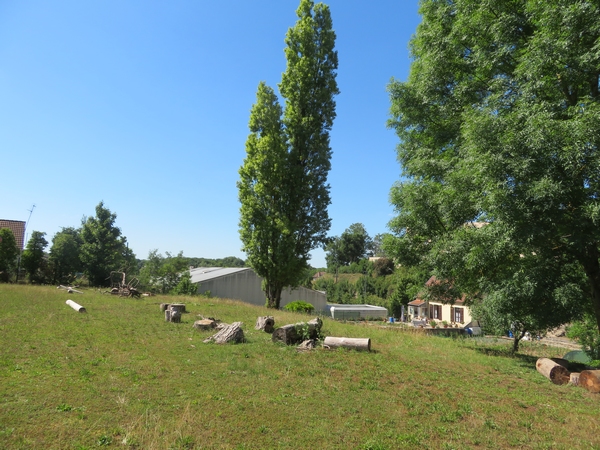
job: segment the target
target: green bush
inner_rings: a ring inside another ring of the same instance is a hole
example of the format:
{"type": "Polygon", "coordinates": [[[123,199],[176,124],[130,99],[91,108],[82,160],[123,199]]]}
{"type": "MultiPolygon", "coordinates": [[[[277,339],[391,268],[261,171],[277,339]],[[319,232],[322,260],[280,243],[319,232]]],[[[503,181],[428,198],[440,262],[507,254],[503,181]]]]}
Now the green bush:
{"type": "Polygon", "coordinates": [[[294,312],[298,312],[310,314],[314,311],[314,307],[312,304],[302,301],[298,300],[290,303],[285,306],[284,309],[288,311],[294,312]]]}

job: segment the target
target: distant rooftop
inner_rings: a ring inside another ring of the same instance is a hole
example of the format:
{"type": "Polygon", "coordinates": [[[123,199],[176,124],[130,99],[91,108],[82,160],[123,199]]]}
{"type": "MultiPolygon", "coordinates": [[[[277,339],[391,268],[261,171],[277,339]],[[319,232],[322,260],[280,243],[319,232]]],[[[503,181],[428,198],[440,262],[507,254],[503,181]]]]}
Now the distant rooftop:
{"type": "Polygon", "coordinates": [[[7,228],[11,230],[14,234],[17,246],[21,251],[24,247],[24,242],[25,228],[26,222],[22,221],[8,220],[0,219],[0,229],[7,228]]]}
{"type": "Polygon", "coordinates": [[[210,267],[199,267],[190,269],[191,281],[194,283],[203,282],[235,273],[243,271],[250,270],[250,269],[246,267],[238,268],[210,267]]]}

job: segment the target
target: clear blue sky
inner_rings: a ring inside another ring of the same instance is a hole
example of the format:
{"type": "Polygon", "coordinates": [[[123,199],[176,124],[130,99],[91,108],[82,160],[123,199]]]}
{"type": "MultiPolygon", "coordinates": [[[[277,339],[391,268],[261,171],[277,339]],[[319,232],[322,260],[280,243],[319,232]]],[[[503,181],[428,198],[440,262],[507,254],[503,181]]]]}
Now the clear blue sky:
{"type": "MultiPolygon", "coordinates": [[[[193,257],[221,258],[229,255],[244,258],[238,233],[239,207],[236,184],[245,153],[249,114],[259,81],[263,80],[276,89],[285,68],[284,39],[287,29],[295,24],[298,0],[188,0],[160,1],[138,0],[40,1],[3,0],[0,4],[0,149],[1,184],[0,215],[2,219],[27,220],[32,204],[36,204],[26,233],[36,230],[46,232],[48,241],[63,227],[80,227],[82,216],[91,216],[100,200],[117,216],[116,222],[138,258],[145,259],[152,248],[193,257]]],[[[420,20],[417,0],[329,0],[339,57],[337,115],[331,135],[333,154],[331,175],[330,235],[339,235],[353,223],[362,222],[371,236],[385,232],[394,209],[389,205],[389,189],[401,177],[395,151],[398,141],[393,131],[385,128],[390,109],[386,86],[392,77],[405,81],[410,65],[408,43],[420,20]]],[[[310,263],[316,267],[324,266],[324,251],[316,250],[310,263]]]]}

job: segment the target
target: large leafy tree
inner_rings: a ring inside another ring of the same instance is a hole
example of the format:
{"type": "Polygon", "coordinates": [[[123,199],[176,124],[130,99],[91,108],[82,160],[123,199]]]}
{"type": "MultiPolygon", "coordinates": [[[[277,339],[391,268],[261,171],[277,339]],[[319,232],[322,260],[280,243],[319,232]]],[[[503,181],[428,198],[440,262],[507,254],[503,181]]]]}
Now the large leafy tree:
{"type": "Polygon", "coordinates": [[[82,272],[82,264],[80,258],[80,251],[82,243],[81,234],[80,230],[70,227],[65,227],[53,236],[51,249],[50,247],[49,261],[52,272],[53,282],[58,283],[71,283],[74,279],[77,272],[82,272]]]}
{"type": "Polygon", "coordinates": [[[9,228],[0,228],[0,280],[4,282],[8,282],[11,274],[17,267],[17,259],[19,252],[14,234],[9,228]]]}
{"type": "Polygon", "coordinates": [[[422,0],[420,12],[423,18],[411,43],[413,61],[407,82],[392,81],[389,87],[392,102],[390,123],[401,139],[397,154],[404,171],[404,181],[395,185],[390,196],[398,214],[389,224],[396,238],[386,240],[386,249],[405,263],[434,268],[439,279],[451,280],[456,290],[473,295],[484,295],[507,304],[513,299],[533,303],[540,314],[544,307],[564,321],[571,319],[560,305],[581,300],[591,306],[600,330],[600,159],[599,155],[600,131],[599,77],[600,73],[600,7],[597,2],[582,0],[422,0]]]}
{"type": "Polygon", "coordinates": [[[110,284],[110,271],[127,271],[136,266],[135,257],[127,245],[126,238],[121,234],[121,230],[115,226],[116,214],[105,208],[102,201],[95,208],[96,216],[84,218],[82,222],[81,235],[82,242],[80,252],[81,261],[90,284],[94,286],[106,286],[110,284]]]}
{"type": "Polygon", "coordinates": [[[47,247],[48,243],[44,236],[47,234],[45,232],[33,231],[22,256],[22,266],[26,271],[29,277],[30,282],[35,283],[40,283],[46,280],[43,270],[47,265],[47,261],[45,258],[45,248],[47,247]]]}
{"type": "Polygon", "coordinates": [[[297,13],[299,19],[295,26],[288,30],[285,51],[287,66],[278,89],[286,104],[282,109],[274,90],[262,82],[258,86],[256,103],[252,107],[249,126],[251,132],[246,143],[246,157],[240,170],[239,197],[241,203],[240,216],[240,235],[248,263],[263,279],[268,307],[278,308],[282,290],[288,286],[295,286],[301,281],[309,259],[309,252],[324,243],[330,224],[327,208],[330,202],[329,187],[327,183],[331,154],[329,135],[335,116],[335,96],[338,92],[336,80],[337,53],[334,49],[335,36],[328,6],[320,3],[316,5],[310,0],[301,0],[297,13]]]}

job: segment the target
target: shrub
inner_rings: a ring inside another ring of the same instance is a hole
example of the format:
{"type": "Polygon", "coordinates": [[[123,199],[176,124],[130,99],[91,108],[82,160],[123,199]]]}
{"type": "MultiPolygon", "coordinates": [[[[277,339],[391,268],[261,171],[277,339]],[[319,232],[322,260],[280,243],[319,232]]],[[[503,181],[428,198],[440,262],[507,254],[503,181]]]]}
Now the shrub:
{"type": "Polygon", "coordinates": [[[310,314],[314,311],[314,307],[312,304],[302,301],[298,300],[290,303],[285,306],[284,309],[288,311],[294,312],[298,312],[310,314]]]}

